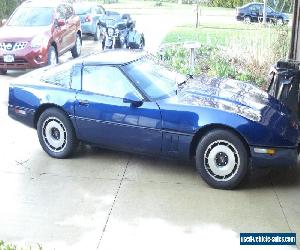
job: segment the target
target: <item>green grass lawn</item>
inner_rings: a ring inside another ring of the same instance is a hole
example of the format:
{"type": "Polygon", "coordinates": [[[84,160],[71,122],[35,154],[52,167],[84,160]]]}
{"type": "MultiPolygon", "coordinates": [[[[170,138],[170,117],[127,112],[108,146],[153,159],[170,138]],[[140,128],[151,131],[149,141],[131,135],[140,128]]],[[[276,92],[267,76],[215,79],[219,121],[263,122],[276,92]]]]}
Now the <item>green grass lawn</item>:
{"type": "Polygon", "coordinates": [[[199,42],[202,46],[197,50],[196,59],[195,74],[207,73],[214,76],[225,77],[255,82],[259,86],[265,89],[266,83],[265,79],[272,64],[287,55],[291,30],[286,26],[273,26],[271,25],[266,27],[260,24],[255,24],[247,25],[239,22],[231,24],[224,24],[202,23],[198,29],[190,25],[181,26],[177,27],[168,33],[164,39],[162,44],[166,62],[172,67],[184,73],[189,71],[187,66],[188,58],[188,51],[181,46],[185,42],[199,42]]]}
{"type": "Polygon", "coordinates": [[[278,27],[271,26],[267,27],[257,24],[246,25],[237,23],[238,24],[207,24],[209,23],[200,25],[197,29],[192,26],[181,26],[177,27],[167,34],[163,40],[163,44],[170,43],[193,41],[201,42],[201,44],[213,46],[227,46],[233,43],[237,43],[244,44],[248,46],[254,45],[261,47],[271,47],[277,37],[277,33],[278,27]]]}

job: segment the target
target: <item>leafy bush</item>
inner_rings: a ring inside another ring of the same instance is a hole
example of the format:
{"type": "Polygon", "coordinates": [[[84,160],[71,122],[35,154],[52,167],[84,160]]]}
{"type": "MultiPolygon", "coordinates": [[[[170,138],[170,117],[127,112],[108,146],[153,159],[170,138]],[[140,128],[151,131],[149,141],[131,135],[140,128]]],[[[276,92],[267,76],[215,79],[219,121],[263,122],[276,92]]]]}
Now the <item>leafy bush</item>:
{"type": "Polygon", "coordinates": [[[20,248],[13,244],[7,244],[3,242],[5,241],[0,240],[0,250],[34,250],[34,249],[38,250],[42,250],[42,246],[39,244],[37,244],[37,247],[33,248],[35,247],[30,246],[26,248],[20,248]]]}
{"type": "Polygon", "coordinates": [[[189,52],[184,48],[183,43],[170,44],[166,44],[160,53],[161,59],[172,68],[184,74],[191,73],[195,75],[207,74],[211,76],[216,76],[236,79],[240,80],[253,82],[264,90],[266,87],[266,80],[270,66],[280,59],[285,58],[288,53],[289,45],[289,31],[287,26],[279,26],[277,27],[262,28],[262,32],[270,32],[265,36],[232,37],[221,46],[216,43],[201,44],[200,48],[196,49],[195,68],[192,73],[188,66],[189,58],[189,52]]]}

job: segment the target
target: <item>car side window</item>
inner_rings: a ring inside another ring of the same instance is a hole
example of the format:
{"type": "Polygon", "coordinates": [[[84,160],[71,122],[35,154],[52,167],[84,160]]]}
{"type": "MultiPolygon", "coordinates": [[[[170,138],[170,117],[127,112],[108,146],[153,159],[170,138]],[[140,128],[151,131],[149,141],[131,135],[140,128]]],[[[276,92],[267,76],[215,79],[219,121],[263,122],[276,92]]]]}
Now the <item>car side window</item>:
{"type": "Polygon", "coordinates": [[[66,9],[64,5],[59,5],[57,9],[57,19],[62,19],[66,20],[67,19],[66,16],[66,9]]]}
{"type": "Polygon", "coordinates": [[[251,5],[249,8],[251,12],[258,12],[259,10],[259,6],[257,5],[251,5]]]}
{"type": "Polygon", "coordinates": [[[66,88],[70,88],[71,80],[71,68],[67,68],[60,71],[55,72],[55,74],[51,73],[50,75],[45,72],[41,78],[41,81],[51,84],[59,86],[66,88]]]}
{"type": "Polygon", "coordinates": [[[85,66],[83,70],[82,90],[91,92],[102,95],[114,97],[119,98],[124,98],[129,92],[133,92],[135,95],[141,99],[143,99],[141,95],[128,79],[117,67],[109,66],[85,66]]]}
{"type": "Polygon", "coordinates": [[[65,5],[66,11],[66,19],[68,19],[72,17],[74,12],[72,7],[68,5],[65,5]]]}

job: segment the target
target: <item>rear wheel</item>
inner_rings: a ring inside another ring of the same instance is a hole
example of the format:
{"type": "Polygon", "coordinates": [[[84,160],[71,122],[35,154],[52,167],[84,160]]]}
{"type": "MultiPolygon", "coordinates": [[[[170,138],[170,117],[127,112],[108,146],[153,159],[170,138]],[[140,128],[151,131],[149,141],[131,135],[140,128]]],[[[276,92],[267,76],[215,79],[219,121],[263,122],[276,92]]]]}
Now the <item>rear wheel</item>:
{"type": "Polygon", "coordinates": [[[245,16],[244,19],[244,23],[248,24],[252,23],[250,22],[252,21],[250,16],[245,16]]]}
{"type": "Polygon", "coordinates": [[[202,178],[211,186],[215,188],[226,189],[231,189],[237,186],[244,178],[248,170],[248,154],[243,142],[233,133],[229,131],[221,129],[216,129],[206,134],[200,141],[196,150],[196,167],[202,178]]]}
{"type": "Polygon", "coordinates": [[[58,62],[56,50],[53,46],[50,46],[49,50],[48,51],[48,65],[56,65],[58,62]]]}
{"type": "Polygon", "coordinates": [[[143,49],[145,45],[145,40],[143,36],[140,40],[140,42],[139,49],[143,49]]]}
{"type": "Polygon", "coordinates": [[[41,114],[37,124],[37,130],[39,141],[41,145],[45,152],[52,157],[61,159],[69,157],[75,149],[77,145],[77,140],[72,123],[65,114],[64,112],[56,108],[49,108],[41,114]]]}
{"type": "Polygon", "coordinates": [[[7,70],[5,69],[0,69],[0,74],[3,75],[7,74],[7,70]]]}
{"type": "Polygon", "coordinates": [[[74,47],[72,48],[71,53],[73,58],[79,57],[81,53],[82,42],[81,37],[78,33],[76,36],[76,42],[74,47]]]}

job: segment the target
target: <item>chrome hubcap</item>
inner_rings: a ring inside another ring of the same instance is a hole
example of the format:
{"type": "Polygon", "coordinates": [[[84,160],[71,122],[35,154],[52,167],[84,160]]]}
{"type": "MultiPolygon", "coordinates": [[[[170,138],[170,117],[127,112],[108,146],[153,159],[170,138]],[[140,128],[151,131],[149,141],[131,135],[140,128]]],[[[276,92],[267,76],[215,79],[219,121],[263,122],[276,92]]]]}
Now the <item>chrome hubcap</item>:
{"type": "Polygon", "coordinates": [[[244,20],[244,22],[249,24],[250,22],[251,24],[251,19],[248,17],[247,16],[244,20]]]}
{"type": "Polygon", "coordinates": [[[67,133],[66,129],[64,125],[58,118],[54,117],[48,117],[44,122],[42,128],[42,133],[43,139],[45,143],[50,150],[55,152],[59,152],[63,151],[67,143],[67,133]]]}
{"type": "Polygon", "coordinates": [[[96,36],[99,41],[100,38],[100,30],[99,26],[97,26],[96,31],[96,36]]]}
{"type": "Polygon", "coordinates": [[[209,145],[205,152],[204,163],[205,169],[208,174],[214,179],[218,181],[227,181],[231,179],[235,176],[238,171],[240,164],[240,160],[238,152],[234,145],[224,140],[219,140],[214,142],[209,145]]]}
{"type": "Polygon", "coordinates": [[[76,50],[78,54],[79,55],[81,51],[81,40],[79,36],[77,37],[76,46],[76,50]]]}
{"type": "Polygon", "coordinates": [[[50,56],[50,65],[56,65],[57,64],[57,60],[55,51],[52,50],[50,56]]]}

